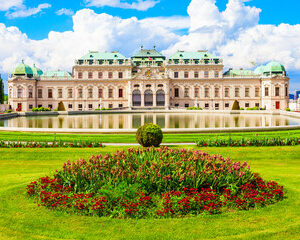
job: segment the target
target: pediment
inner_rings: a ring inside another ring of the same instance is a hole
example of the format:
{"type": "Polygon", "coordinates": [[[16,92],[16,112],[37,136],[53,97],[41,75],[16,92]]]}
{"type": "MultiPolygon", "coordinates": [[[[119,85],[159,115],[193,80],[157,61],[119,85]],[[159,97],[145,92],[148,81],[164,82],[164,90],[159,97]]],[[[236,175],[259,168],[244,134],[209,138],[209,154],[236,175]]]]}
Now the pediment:
{"type": "Polygon", "coordinates": [[[133,78],[133,79],[148,80],[146,79],[153,80],[162,80],[166,79],[166,77],[165,72],[161,72],[158,68],[145,68],[143,69],[138,69],[138,71],[134,77],[133,78]]]}

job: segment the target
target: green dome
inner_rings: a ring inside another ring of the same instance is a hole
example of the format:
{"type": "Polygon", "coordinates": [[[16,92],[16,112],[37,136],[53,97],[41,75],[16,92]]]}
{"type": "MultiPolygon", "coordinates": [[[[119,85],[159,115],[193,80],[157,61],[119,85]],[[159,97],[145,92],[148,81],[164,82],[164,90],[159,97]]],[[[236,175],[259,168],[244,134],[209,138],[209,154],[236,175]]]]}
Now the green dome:
{"type": "Polygon", "coordinates": [[[279,73],[286,72],[285,67],[281,64],[278,62],[273,61],[269,63],[269,65],[268,63],[264,69],[264,73],[279,73]]]}
{"type": "Polygon", "coordinates": [[[254,73],[259,75],[263,74],[265,67],[266,66],[261,65],[255,69],[254,72],[254,73]]]}
{"type": "Polygon", "coordinates": [[[34,76],[39,76],[43,75],[43,71],[39,68],[38,69],[34,63],[34,67],[32,69],[34,76]]]}
{"type": "Polygon", "coordinates": [[[33,76],[33,71],[31,67],[23,63],[25,62],[23,60],[21,64],[20,64],[14,69],[13,74],[16,75],[24,76],[27,75],[29,77],[33,76]]]}

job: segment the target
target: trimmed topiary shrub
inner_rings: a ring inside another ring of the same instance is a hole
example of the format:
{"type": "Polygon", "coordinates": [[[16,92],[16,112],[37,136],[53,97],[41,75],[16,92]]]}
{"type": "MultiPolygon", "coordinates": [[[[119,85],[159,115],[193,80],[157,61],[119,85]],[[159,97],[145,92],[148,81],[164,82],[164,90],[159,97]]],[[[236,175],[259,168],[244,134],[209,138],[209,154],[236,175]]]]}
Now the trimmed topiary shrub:
{"type": "Polygon", "coordinates": [[[235,100],[232,107],[232,110],[240,110],[239,102],[236,100],[235,100]]]}
{"type": "Polygon", "coordinates": [[[65,108],[65,107],[62,101],[60,103],[59,101],[58,107],[58,111],[66,111],[65,108]]]}
{"type": "Polygon", "coordinates": [[[158,147],[161,143],[163,138],[163,134],[161,129],[158,125],[150,123],[148,123],[138,128],[136,135],[136,139],[139,144],[144,147],[152,147],[150,146],[158,147]]]}

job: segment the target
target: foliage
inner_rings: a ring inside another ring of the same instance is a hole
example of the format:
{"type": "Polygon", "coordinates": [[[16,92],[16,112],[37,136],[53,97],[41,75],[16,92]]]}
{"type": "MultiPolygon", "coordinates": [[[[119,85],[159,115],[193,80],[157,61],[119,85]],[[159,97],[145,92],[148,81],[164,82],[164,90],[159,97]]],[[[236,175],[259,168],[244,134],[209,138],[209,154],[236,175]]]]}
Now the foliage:
{"type": "Polygon", "coordinates": [[[48,108],[42,107],[38,107],[40,108],[32,108],[32,112],[39,112],[50,111],[50,109],[48,108]]]}
{"type": "Polygon", "coordinates": [[[235,100],[232,106],[232,110],[240,110],[239,102],[236,100],[235,100]]]}
{"type": "Polygon", "coordinates": [[[243,106],[241,109],[240,107],[240,110],[244,110],[243,106]]]}
{"type": "Polygon", "coordinates": [[[161,143],[163,138],[163,134],[161,129],[158,125],[150,123],[148,123],[138,128],[136,135],[136,139],[139,144],[144,147],[152,147],[150,146],[158,147],[161,143]]]}
{"type": "Polygon", "coordinates": [[[296,137],[288,137],[284,138],[278,137],[258,137],[235,139],[231,139],[231,137],[230,137],[226,139],[215,138],[209,139],[200,139],[196,141],[197,146],[202,147],[235,147],[256,146],[289,146],[300,145],[300,138],[296,137]]]}
{"type": "Polygon", "coordinates": [[[13,110],[9,109],[4,113],[11,113],[12,111],[13,110]]]}
{"type": "Polygon", "coordinates": [[[255,107],[257,106],[250,108],[245,109],[248,110],[259,110],[259,107],[255,107]]]}
{"type": "Polygon", "coordinates": [[[65,108],[65,107],[62,101],[60,101],[58,105],[58,111],[66,111],[65,108]]]}
{"type": "Polygon", "coordinates": [[[81,159],[76,162],[68,162],[64,164],[61,170],[57,170],[53,177],[43,177],[27,185],[27,194],[35,199],[38,204],[53,209],[87,215],[107,216],[120,218],[169,217],[181,217],[187,215],[196,215],[205,212],[212,214],[234,209],[246,210],[263,206],[274,203],[283,199],[284,195],[283,187],[274,182],[266,182],[257,174],[252,172],[247,163],[234,162],[228,158],[217,155],[210,155],[205,152],[182,149],[178,150],[166,148],[130,149],[126,151],[118,151],[112,154],[92,156],[88,161],[81,159]]]}
{"type": "Polygon", "coordinates": [[[0,76],[0,104],[3,104],[5,100],[4,88],[4,84],[2,78],[1,77],[1,73],[0,76]]]}
{"type": "Polygon", "coordinates": [[[0,141],[0,148],[94,148],[103,147],[102,143],[92,142],[87,142],[87,141],[68,143],[59,141],[49,142],[16,142],[4,141],[0,141]]]}
{"type": "Polygon", "coordinates": [[[111,108],[106,108],[102,107],[100,110],[100,108],[96,108],[95,111],[99,111],[112,110],[111,108]]]}
{"type": "Polygon", "coordinates": [[[198,107],[188,107],[187,110],[204,110],[202,108],[198,107]]]}
{"type": "Polygon", "coordinates": [[[290,108],[286,108],[286,111],[291,111],[291,109],[290,108]]]}

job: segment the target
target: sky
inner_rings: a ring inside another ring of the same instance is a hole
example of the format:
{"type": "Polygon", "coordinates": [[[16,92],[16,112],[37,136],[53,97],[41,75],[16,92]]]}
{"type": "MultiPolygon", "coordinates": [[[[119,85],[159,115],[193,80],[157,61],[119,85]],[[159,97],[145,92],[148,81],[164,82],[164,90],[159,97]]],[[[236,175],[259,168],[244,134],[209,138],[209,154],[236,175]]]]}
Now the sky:
{"type": "Polygon", "coordinates": [[[6,81],[14,67],[24,59],[26,64],[31,65],[35,64],[45,70],[64,70],[71,71],[75,59],[79,58],[90,50],[105,51],[117,50],[129,57],[143,45],[147,49],[156,45],[157,49],[167,56],[179,50],[193,51],[205,49],[224,59],[225,70],[230,67],[251,69],[274,60],[282,63],[286,68],[290,77],[290,90],[300,89],[300,5],[297,0],[278,1],[274,0],[63,0],[0,0],[0,72],[6,81]]]}

